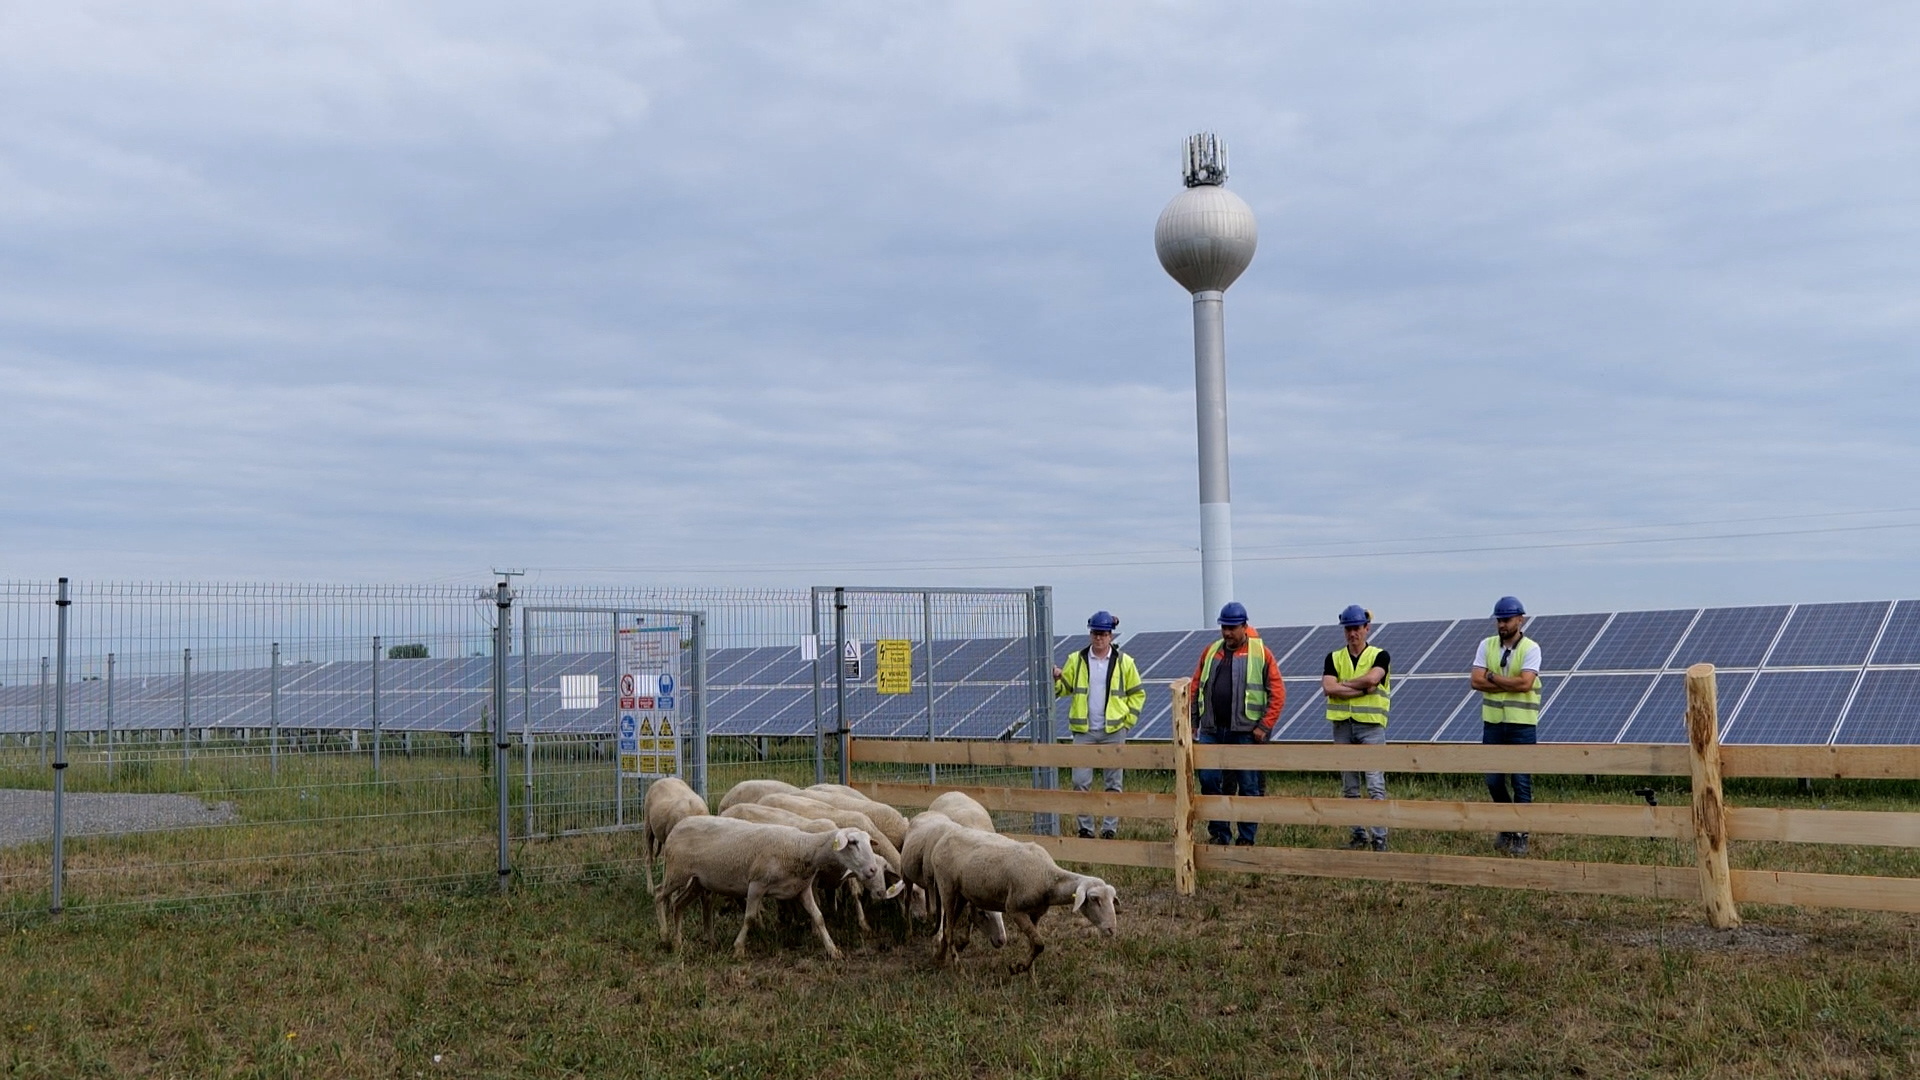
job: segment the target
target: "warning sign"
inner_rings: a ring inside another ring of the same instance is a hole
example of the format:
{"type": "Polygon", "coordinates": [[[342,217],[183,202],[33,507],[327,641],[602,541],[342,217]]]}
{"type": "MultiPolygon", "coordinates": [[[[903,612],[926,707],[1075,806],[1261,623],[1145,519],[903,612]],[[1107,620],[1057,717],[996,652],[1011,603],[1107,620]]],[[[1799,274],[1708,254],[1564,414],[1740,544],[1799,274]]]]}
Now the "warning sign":
{"type": "Polygon", "coordinates": [[[619,759],[621,773],[632,778],[678,774],[679,747],[670,718],[677,704],[678,671],[683,643],[679,626],[650,626],[642,619],[619,627],[617,649],[621,719],[619,759]]]}
{"type": "Polygon", "coordinates": [[[860,644],[857,639],[849,639],[844,642],[841,660],[845,680],[849,682],[859,682],[862,677],[862,660],[860,644]]]}
{"type": "Polygon", "coordinates": [[[893,640],[884,639],[875,641],[876,665],[876,687],[879,694],[909,694],[912,686],[911,642],[907,640],[893,640]]]}

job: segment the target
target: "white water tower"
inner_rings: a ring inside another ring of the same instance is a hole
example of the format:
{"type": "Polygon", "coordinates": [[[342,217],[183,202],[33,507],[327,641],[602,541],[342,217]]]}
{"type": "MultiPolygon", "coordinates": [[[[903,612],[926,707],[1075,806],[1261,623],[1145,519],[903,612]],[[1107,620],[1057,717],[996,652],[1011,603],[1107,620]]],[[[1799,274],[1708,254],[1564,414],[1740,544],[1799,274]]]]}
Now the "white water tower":
{"type": "Polygon", "coordinates": [[[1257,246],[1257,224],[1249,204],[1223,186],[1227,177],[1227,146],[1216,135],[1204,132],[1186,139],[1183,190],[1168,203],[1155,226],[1155,247],[1162,266],[1193,298],[1204,624],[1211,625],[1221,607],[1234,598],[1223,305],[1225,291],[1251,263],[1257,246]]]}

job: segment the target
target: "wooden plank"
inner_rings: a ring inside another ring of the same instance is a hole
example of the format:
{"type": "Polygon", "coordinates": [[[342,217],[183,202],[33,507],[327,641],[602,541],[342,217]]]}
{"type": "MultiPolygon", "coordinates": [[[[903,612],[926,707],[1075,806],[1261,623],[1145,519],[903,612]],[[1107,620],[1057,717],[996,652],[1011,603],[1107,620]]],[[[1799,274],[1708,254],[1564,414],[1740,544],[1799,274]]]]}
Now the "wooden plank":
{"type": "Polygon", "coordinates": [[[1920,847],[1920,813],[1758,808],[1729,808],[1728,829],[1732,839],[1873,846],[1920,847]]]}
{"type": "Polygon", "coordinates": [[[1448,831],[1523,832],[1691,839],[1692,815],[1688,807],[1573,803],[1502,804],[1485,802],[1411,801],[1294,797],[1201,796],[1195,798],[1195,814],[1202,819],[1261,822],[1268,824],[1334,826],[1381,826],[1448,831]]]}
{"type": "Polygon", "coordinates": [[[1698,876],[1693,867],[1567,862],[1547,860],[1267,847],[1205,847],[1198,852],[1200,869],[1212,871],[1240,871],[1322,877],[1372,879],[1431,884],[1525,889],[1698,901],[1698,876]]]}
{"type": "Polygon", "coordinates": [[[1837,875],[1751,870],[1733,870],[1732,885],[1735,898],[1741,902],[1820,907],[1833,907],[1915,913],[1920,911],[1920,879],[1837,875]]]}
{"type": "Polygon", "coordinates": [[[1726,745],[1721,748],[1722,774],[1727,777],[1894,779],[1920,779],[1920,746],[1828,746],[1726,745]]]}
{"type": "Polygon", "coordinates": [[[917,764],[968,765],[984,767],[1080,767],[1171,770],[1174,749],[1167,743],[1133,743],[1106,745],[951,740],[939,741],[856,739],[851,741],[850,760],[858,762],[917,764]]]}
{"type": "Polygon", "coordinates": [[[1169,819],[1175,808],[1172,794],[1153,792],[1133,792],[1111,793],[1101,790],[1082,792],[1043,789],[912,784],[856,781],[852,786],[877,801],[895,806],[924,807],[945,791],[961,791],[973,797],[990,811],[1035,812],[1140,818],[1169,819]]]}
{"type": "Polygon", "coordinates": [[[1195,748],[1196,767],[1280,771],[1380,771],[1410,773],[1466,773],[1515,772],[1563,775],[1685,776],[1690,774],[1686,747],[1660,744],[1540,744],[1532,746],[1484,746],[1479,744],[1389,743],[1370,746],[1323,743],[1282,742],[1247,746],[1200,745],[1195,748]]]}
{"type": "Polygon", "coordinates": [[[1016,839],[1033,841],[1048,849],[1057,861],[1110,865],[1149,867],[1166,869],[1173,867],[1173,850],[1171,844],[1164,842],[1084,839],[1076,837],[1063,837],[1012,834],[1016,839]]]}

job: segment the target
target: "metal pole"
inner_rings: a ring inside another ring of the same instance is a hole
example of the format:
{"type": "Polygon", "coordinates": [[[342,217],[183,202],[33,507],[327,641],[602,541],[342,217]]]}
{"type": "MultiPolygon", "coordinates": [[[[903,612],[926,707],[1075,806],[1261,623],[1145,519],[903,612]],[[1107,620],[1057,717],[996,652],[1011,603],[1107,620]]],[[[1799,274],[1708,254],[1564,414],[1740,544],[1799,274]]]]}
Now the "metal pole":
{"type": "Polygon", "coordinates": [[[47,738],[49,714],[49,681],[50,677],[49,658],[44,655],[41,659],[38,699],[38,732],[36,740],[41,766],[48,764],[47,738]]]}
{"type": "Polygon", "coordinates": [[[618,707],[620,664],[620,626],[622,614],[617,612],[612,615],[611,646],[614,658],[613,677],[616,709],[614,710],[615,724],[614,735],[613,770],[616,818],[615,823],[616,827],[624,826],[624,799],[625,777],[622,770],[620,746],[620,719],[623,714],[618,707]]]}
{"type": "Polygon", "coordinates": [[[109,652],[106,658],[106,698],[105,711],[107,779],[111,783],[114,773],[114,733],[113,729],[115,685],[115,653],[109,652]]]}
{"type": "Polygon", "coordinates": [[[69,615],[69,580],[64,577],[58,579],[55,703],[55,736],[53,770],[53,858],[50,911],[58,915],[63,909],[64,859],[64,773],[68,765],[65,752],[69,615]]]}
{"type": "Polygon", "coordinates": [[[688,746],[695,759],[693,776],[690,783],[703,798],[708,795],[707,756],[706,689],[707,667],[706,638],[706,616],[704,612],[695,612],[692,617],[692,672],[691,683],[692,697],[690,715],[692,731],[686,733],[688,746]]]}
{"type": "Polygon", "coordinates": [[[849,731],[846,719],[845,613],[847,609],[844,587],[836,587],[834,591],[836,644],[834,658],[836,705],[835,719],[839,761],[838,770],[839,783],[844,785],[850,783],[850,770],[847,758],[849,747],[849,731]]]}
{"type": "Polygon", "coordinates": [[[494,769],[497,791],[497,873],[500,891],[504,894],[508,891],[511,870],[508,845],[509,811],[508,782],[505,770],[508,752],[506,710],[508,694],[508,651],[510,642],[512,597],[508,581],[502,580],[497,586],[495,599],[497,614],[495,630],[493,666],[494,769]]]}
{"type": "Polygon", "coordinates": [[[1234,599],[1224,321],[1224,291],[1203,290],[1194,292],[1196,407],[1197,413],[1204,622],[1212,622],[1222,606],[1234,599]]]}
{"type": "Polygon", "coordinates": [[[523,776],[523,798],[524,836],[533,836],[534,787],[533,734],[531,724],[532,678],[531,672],[532,656],[531,609],[522,609],[522,674],[523,696],[522,702],[523,776]]]}
{"type": "MultiPolygon", "coordinates": [[[[1052,640],[1051,589],[1045,586],[1035,586],[1029,602],[1030,622],[1030,664],[1031,722],[1029,738],[1032,742],[1050,744],[1055,741],[1052,683],[1052,640]]],[[[1052,791],[1058,788],[1058,770],[1050,766],[1033,769],[1033,787],[1052,791]]],[[[1035,814],[1035,832],[1059,836],[1059,819],[1056,814],[1035,814]]]]}
{"type": "MultiPolygon", "coordinates": [[[[823,703],[821,699],[820,658],[821,650],[819,646],[821,628],[819,607],[820,587],[814,587],[810,593],[810,612],[811,634],[814,645],[814,658],[812,662],[812,699],[815,723],[814,751],[815,783],[825,783],[823,703]]],[[[834,663],[839,663],[836,655],[834,663]]]]}
{"type": "Polygon", "coordinates": [[[375,634],[372,639],[373,658],[371,672],[371,715],[373,772],[376,782],[380,778],[381,764],[380,688],[381,636],[375,634]]]}
{"type": "Polygon", "coordinates": [[[274,642],[271,646],[269,696],[270,733],[270,776],[277,781],[278,775],[278,757],[280,734],[279,707],[280,653],[280,643],[274,642]]]}
{"type": "Polygon", "coordinates": [[[182,687],[182,699],[183,761],[190,761],[192,756],[191,737],[191,648],[183,648],[182,687]]]}
{"type": "MultiPolygon", "coordinates": [[[[933,640],[932,621],[932,591],[923,591],[923,638],[925,645],[925,693],[927,716],[927,738],[930,743],[936,738],[933,640]]],[[[929,763],[929,784],[938,784],[937,764],[929,763]]]]}

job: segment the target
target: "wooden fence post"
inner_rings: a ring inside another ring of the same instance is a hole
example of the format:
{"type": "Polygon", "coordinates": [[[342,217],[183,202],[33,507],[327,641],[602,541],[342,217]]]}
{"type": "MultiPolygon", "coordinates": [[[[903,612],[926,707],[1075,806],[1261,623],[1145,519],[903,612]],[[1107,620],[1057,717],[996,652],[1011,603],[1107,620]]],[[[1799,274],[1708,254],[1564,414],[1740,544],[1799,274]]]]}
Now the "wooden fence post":
{"type": "Polygon", "coordinates": [[[1194,851],[1194,739],[1191,717],[1191,679],[1181,678],[1171,683],[1174,757],[1173,861],[1176,891],[1179,895],[1190,896],[1196,892],[1197,880],[1194,851]]]}
{"type": "Polygon", "coordinates": [[[1723,794],[1718,727],[1715,669],[1710,663],[1693,664],[1686,672],[1686,718],[1691,768],[1694,835],[1702,898],[1710,925],[1718,930],[1740,926],[1740,917],[1733,900],[1729,868],[1727,814],[1723,794]]]}

